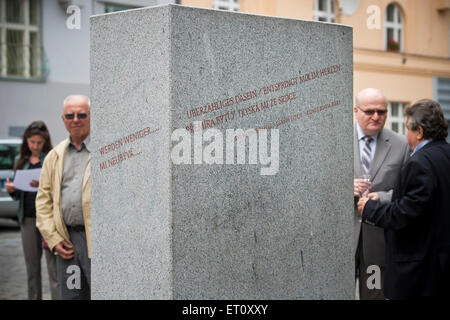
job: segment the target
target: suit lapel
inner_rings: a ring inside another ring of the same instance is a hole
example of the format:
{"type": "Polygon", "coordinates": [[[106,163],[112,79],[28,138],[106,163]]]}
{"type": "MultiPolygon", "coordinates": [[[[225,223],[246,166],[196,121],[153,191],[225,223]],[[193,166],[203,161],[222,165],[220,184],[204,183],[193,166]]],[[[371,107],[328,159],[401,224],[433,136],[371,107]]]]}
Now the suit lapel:
{"type": "Polygon", "coordinates": [[[359,147],[358,136],[356,127],[356,123],[355,125],[354,130],[354,156],[354,176],[357,177],[361,176],[361,171],[360,154],[359,147]]]}
{"type": "Polygon", "coordinates": [[[371,180],[373,181],[375,177],[382,165],[384,160],[389,152],[391,148],[391,144],[390,144],[388,135],[386,135],[386,131],[382,130],[378,136],[378,138],[374,157],[371,164],[370,169],[371,180]]]}

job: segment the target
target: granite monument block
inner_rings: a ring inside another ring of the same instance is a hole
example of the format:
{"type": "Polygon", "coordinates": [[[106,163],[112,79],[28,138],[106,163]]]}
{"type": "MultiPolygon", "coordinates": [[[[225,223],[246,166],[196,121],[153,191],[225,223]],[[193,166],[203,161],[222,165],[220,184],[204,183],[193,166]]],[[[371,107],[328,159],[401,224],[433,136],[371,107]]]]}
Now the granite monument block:
{"type": "Polygon", "coordinates": [[[341,25],[169,5],[93,16],[91,26],[92,214],[92,298],[98,299],[354,299],[353,220],[352,28],[341,25]]]}

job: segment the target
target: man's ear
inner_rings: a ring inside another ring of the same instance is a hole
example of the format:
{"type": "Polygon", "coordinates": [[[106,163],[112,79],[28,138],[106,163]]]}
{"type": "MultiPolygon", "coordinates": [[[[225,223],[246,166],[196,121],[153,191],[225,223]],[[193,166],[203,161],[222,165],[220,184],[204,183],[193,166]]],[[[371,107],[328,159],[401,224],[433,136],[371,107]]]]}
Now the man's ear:
{"type": "Polygon", "coordinates": [[[423,130],[424,129],[420,126],[418,126],[417,132],[418,130],[418,134],[417,138],[420,140],[424,139],[423,130]]]}

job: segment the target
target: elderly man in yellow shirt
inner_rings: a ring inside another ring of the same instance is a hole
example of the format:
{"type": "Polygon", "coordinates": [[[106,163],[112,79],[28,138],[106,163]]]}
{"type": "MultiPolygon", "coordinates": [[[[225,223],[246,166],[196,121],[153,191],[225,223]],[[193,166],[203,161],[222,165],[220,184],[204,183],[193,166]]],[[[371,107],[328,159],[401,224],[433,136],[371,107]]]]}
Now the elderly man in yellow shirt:
{"type": "Polygon", "coordinates": [[[91,191],[90,170],[90,149],[89,145],[90,123],[90,102],[86,96],[78,95],[70,95],[64,101],[64,108],[62,119],[70,136],[50,151],[45,160],[41,172],[39,189],[36,199],[36,224],[53,253],[57,256],[57,264],[58,280],[60,284],[60,297],[65,300],[80,299],[90,299],[90,276],[91,270],[90,247],[90,195],[91,191]]]}

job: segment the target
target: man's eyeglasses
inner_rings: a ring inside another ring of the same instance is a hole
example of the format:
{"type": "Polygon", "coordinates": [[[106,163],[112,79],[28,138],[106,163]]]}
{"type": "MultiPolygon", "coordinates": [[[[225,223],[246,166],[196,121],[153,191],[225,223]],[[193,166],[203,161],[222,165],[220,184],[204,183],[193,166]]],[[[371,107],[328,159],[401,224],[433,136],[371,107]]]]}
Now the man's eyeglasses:
{"type": "Polygon", "coordinates": [[[79,120],[83,120],[87,118],[87,113],[76,113],[78,114],[71,113],[67,113],[69,114],[64,114],[65,119],[68,120],[74,120],[76,114],[79,120]]]}
{"type": "Polygon", "coordinates": [[[375,114],[376,113],[380,116],[384,116],[387,112],[387,110],[364,110],[358,107],[358,109],[365,113],[366,115],[371,116],[375,114]]]}

